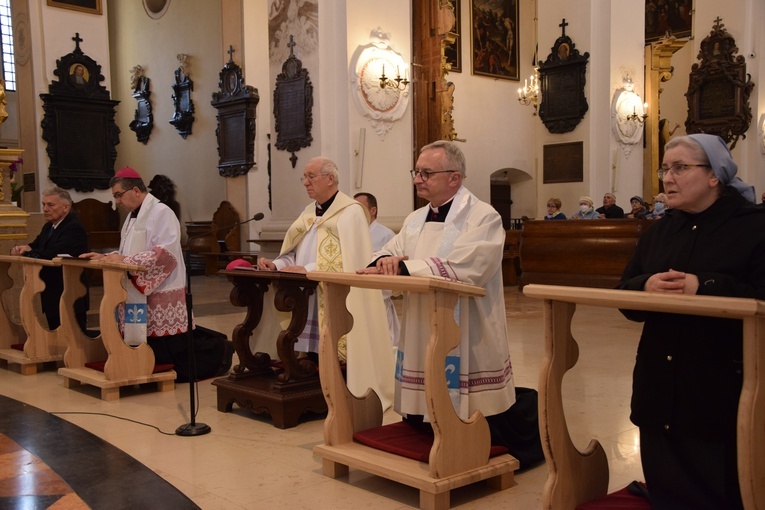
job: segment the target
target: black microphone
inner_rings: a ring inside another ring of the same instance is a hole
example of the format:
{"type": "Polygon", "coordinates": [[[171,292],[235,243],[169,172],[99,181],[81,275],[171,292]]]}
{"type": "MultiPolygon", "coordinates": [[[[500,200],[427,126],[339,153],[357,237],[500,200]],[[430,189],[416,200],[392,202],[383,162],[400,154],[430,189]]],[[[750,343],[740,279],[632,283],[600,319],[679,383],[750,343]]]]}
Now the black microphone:
{"type": "MultiPolygon", "coordinates": [[[[195,387],[196,383],[196,368],[193,335],[193,308],[191,288],[191,272],[190,267],[187,267],[186,274],[186,292],[185,292],[187,316],[187,331],[186,333],[187,341],[189,372],[189,397],[190,421],[180,426],[176,430],[176,435],[183,436],[194,436],[203,435],[211,432],[211,427],[204,423],[200,423],[196,422],[196,416],[197,412],[195,395],[196,391],[195,387]]],[[[252,221],[258,221],[264,218],[264,214],[260,211],[251,218],[226,226],[217,228],[188,238],[185,251],[185,256],[186,264],[190,265],[190,241],[203,237],[206,237],[225,229],[229,230],[252,221]]]]}
{"type": "Polygon", "coordinates": [[[207,231],[187,238],[187,246],[189,245],[190,241],[204,237],[209,236],[218,232],[222,230],[229,230],[235,227],[248,223],[252,221],[261,221],[265,216],[263,212],[257,213],[251,218],[238,222],[232,224],[207,231]]]}

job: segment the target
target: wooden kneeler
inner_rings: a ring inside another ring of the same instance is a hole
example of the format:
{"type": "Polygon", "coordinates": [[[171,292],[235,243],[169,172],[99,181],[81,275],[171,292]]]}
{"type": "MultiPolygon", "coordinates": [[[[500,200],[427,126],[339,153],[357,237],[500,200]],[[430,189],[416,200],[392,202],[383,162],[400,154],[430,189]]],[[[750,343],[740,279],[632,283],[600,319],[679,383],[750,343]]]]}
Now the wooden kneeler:
{"type": "Polygon", "coordinates": [[[586,502],[596,502],[591,508],[615,508],[615,504],[608,504],[609,467],[605,452],[597,440],[593,439],[583,452],[572,443],[563,409],[562,386],[564,374],[576,365],[579,355],[579,347],[571,332],[571,323],[577,304],[613,308],[739,319],[743,321],[743,358],[744,373],[743,386],[739,401],[737,424],[738,476],[745,510],[765,507],[765,373],[765,302],[748,299],[669,294],[542,285],[526,285],[523,291],[527,296],[544,299],[545,341],[545,355],[540,371],[539,394],[539,412],[540,432],[548,470],[548,478],[542,494],[544,509],[565,510],[587,507],[586,502]]]}
{"type": "MultiPolygon", "coordinates": [[[[19,301],[19,308],[21,321],[26,337],[22,350],[11,348],[11,344],[6,338],[0,350],[0,358],[11,364],[19,364],[21,375],[32,375],[36,373],[38,364],[52,361],[57,362],[61,361],[66,347],[64,338],[58,334],[59,328],[53,332],[47,328],[47,321],[43,318],[41,310],[34,306],[35,296],[45,289],[45,284],[40,278],[40,270],[44,267],[52,267],[60,265],[50,260],[29,258],[21,256],[8,256],[0,255],[0,271],[3,291],[9,289],[13,284],[8,272],[12,264],[21,264],[24,278],[24,284],[21,291],[19,301]]],[[[9,338],[18,338],[22,335],[14,334],[14,328],[4,309],[2,313],[4,317],[0,322],[5,337],[6,327],[10,332],[9,338]]]]}
{"type": "Polygon", "coordinates": [[[461,420],[455,412],[449,396],[444,369],[447,353],[460,343],[460,329],[454,320],[454,311],[459,295],[476,297],[485,295],[485,289],[442,279],[324,272],[308,272],[307,277],[324,283],[325,315],[319,343],[319,368],[321,382],[328,408],[328,414],[324,426],[324,445],[315,446],[314,452],[322,458],[322,470],[325,475],[335,478],[347,474],[350,466],[419,489],[421,509],[449,509],[451,489],[485,480],[495,489],[502,490],[514,485],[514,472],[520,465],[510,454],[489,458],[490,434],[487,420],[477,411],[466,421],[461,420]],[[361,397],[355,397],[348,389],[341,374],[337,351],[338,339],[351,330],[354,320],[344,305],[351,286],[429,294],[431,334],[427,351],[425,373],[425,389],[429,415],[435,439],[427,463],[403,457],[354,442],[353,433],[381,426],[383,410],[379,397],[370,389],[361,397]]]}
{"type": "MultiPolygon", "coordinates": [[[[172,391],[177,374],[174,370],[154,373],[155,359],[152,349],[147,343],[134,348],[125,344],[115,319],[115,310],[119,304],[125,302],[127,295],[124,285],[128,285],[126,271],[145,271],[144,267],[135,265],[73,259],[54,259],[70,270],[64,272],[65,294],[68,299],[76,299],[73,291],[70,295],[66,289],[79,286],[79,273],[84,267],[103,271],[104,294],[99,307],[100,337],[107,355],[102,372],[93,368],[88,368],[85,364],[99,365],[104,359],[87,359],[98,354],[98,349],[85,343],[90,340],[73,334],[70,340],[70,353],[66,359],[67,366],[58,370],[59,375],[64,376],[64,385],[69,388],[83,383],[101,388],[101,399],[111,401],[119,399],[119,387],[156,382],[160,391],[172,391]]],[[[73,314],[68,320],[74,320],[73,314]]]]}

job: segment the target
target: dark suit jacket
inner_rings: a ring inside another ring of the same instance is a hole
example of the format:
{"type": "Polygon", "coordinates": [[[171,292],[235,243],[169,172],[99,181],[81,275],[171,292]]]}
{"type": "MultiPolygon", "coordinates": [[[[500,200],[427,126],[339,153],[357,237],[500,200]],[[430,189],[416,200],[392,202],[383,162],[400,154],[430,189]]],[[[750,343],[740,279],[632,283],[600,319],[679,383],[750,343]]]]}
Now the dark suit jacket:
{"type": "MultiPolygon", "coordinates": [[[[70,212],[54,230],[52,222],[47,222],[36,239],[29,244],[32,250],[26,253],[25,256],[50,260],[60,254],[67,254],[75,256],[88,252],[88,243],[86,231],[79,219],[70,212]]],[[[44,267],[40,271],[41,277],[47,288],[41,293],[42,307],[47,319],[51,330],[55,329],[60,325],[59,304],[63,289],[62,268],[44,267]]],[[[75,310],[80,327],[84,330],[88,305],[88,295],[75,302],[75,310]]]]}

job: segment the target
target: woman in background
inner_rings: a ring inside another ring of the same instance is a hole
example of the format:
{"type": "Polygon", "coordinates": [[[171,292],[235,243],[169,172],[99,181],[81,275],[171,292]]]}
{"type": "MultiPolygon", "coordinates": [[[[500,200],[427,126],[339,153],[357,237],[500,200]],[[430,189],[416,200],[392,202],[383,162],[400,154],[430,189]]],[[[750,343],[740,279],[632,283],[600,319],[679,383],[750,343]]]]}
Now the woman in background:
{"type": "Polygon", "coordinates": [[[546,220],[563,220],[567,219],[565,214],[560,211],[562,204],[561,200],[557,198],[550,198],[547,203],[547,213],[544,218],[546,220]]]}

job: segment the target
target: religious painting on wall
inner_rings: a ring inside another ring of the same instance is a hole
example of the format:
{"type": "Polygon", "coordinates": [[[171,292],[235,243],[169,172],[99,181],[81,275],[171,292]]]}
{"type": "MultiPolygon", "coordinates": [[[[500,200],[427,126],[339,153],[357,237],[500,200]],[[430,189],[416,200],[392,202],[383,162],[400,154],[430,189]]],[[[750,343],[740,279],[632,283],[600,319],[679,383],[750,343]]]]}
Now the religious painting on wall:
{"type": "Polygon", "coordinates": [[[677,38],[682,38],[692,36],[692,30],[693,0],[675,0],[671,2],[664,0],[646,0],[645,11],[645,42],[649,43],[660,39],[668,34],[672,35],[677,38]]]}
{"type": "Polygon", "coordinates": [[[102,14],[102,0],[47,0],[47,5],[62,8],[95,14],[102,14]]]}
{"type": "Polygon", "coordinates": [[[461,0],[452,0],[452,5],[454,9],[455,17],[455,25],[447,35],[444,41],[444,54],[447,62],[451,67],[448,72],[462,72],[461,35],[461,0]]]}
{"type": "Polygon", "coordinates": [[[505,79],[518,80],[520,75],[519,67],[518,34],[518,0],[471,0],[471,22],[472,74],[505,79]]]}

